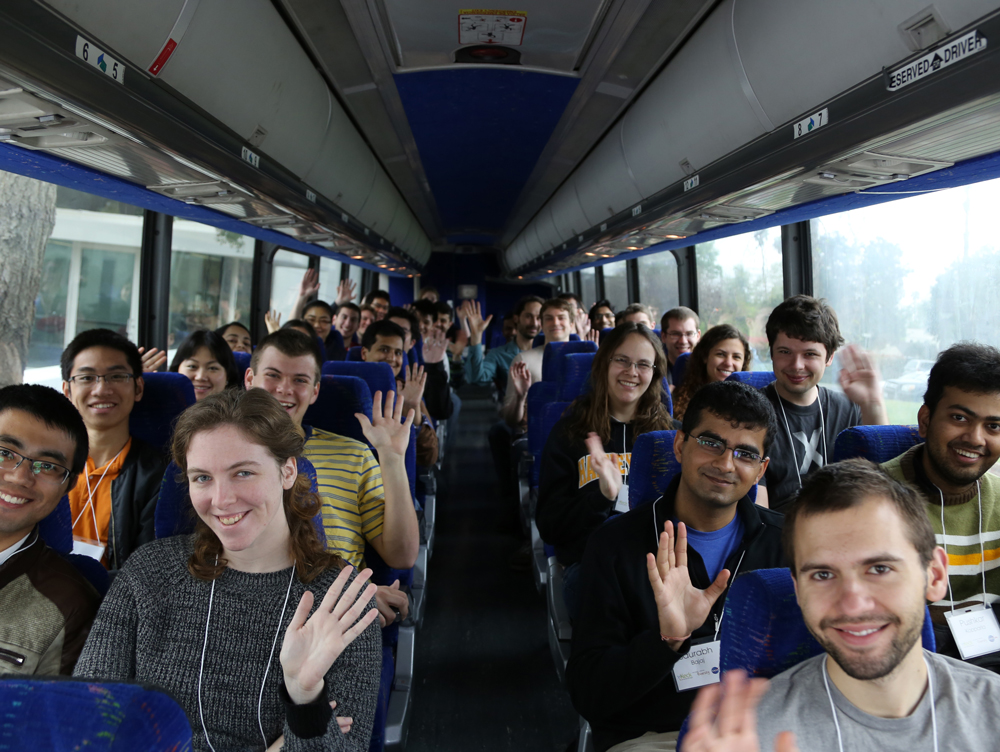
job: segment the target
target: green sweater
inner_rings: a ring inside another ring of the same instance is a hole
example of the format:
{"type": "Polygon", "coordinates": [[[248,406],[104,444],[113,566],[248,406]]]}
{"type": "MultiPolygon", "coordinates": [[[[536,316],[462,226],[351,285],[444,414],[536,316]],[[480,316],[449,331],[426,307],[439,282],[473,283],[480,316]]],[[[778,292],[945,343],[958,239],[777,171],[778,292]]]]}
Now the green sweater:
{"type": "MultiPolygon", "coordinates": [[[[944,496],[944,519],[947,540],[942,533],[942,505],[940,493],[927,477],[922,465],[923,444],[918,444],[898,457],[883,464],[882,468],[895,479],[907,482],[919,491],[927,505],[928,516],[934,530],[937,543],[947,550],[949,565],[949,579],[952,593],[930,607],[937,617],[946,609],[983,602],[982,556],[979,537],[980,524],[978,495],[975,487],[961,495],[944,496]]],[[[986,602],[991,603],[1000,599],[1000,478],[987,472],[980,479],[983,518],[982,522],[983,546],[986,562],[986,602]]]]}

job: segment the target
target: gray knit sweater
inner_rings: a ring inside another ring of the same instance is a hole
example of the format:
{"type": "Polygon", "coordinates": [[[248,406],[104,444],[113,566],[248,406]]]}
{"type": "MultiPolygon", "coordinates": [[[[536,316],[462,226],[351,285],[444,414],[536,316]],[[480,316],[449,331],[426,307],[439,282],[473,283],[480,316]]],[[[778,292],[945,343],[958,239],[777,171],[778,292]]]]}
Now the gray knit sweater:
{"type": "MultiPolygon", "coordinates": [[[[127,680],[164,688],[182,705],[194,730],[194,750],[210,750],[199,720],[198,683],[211,583],[194,579],[187,570],[194,536],[179,536],[151,542],[133,553],[114,581],[100,609],[75,670],[76,676],[108,680],[127,680]]],[[[291,573],[290,569],[272,573],[254,574],[227,569],[216,581],[201,690],[205,722],[215,751],[266,749],[258,725],[258,698],[291,573]]],[[[342,735],[332,714],[322,735],[307,739],[294,735],[278,692],[283,679],[279,656],[284,633],[307,586],[294,579],[266,683],[260,715],[268,745],[284,733],[284,751],[368,750],[379,687],[382,657],[380,632],[376,621],[345,650],[326,675],[326,699],[337,701],[336,715],[353,717],[352,731],[342,735]]],[[[329,570],[310,583],[317,607],[339,571],[329,570]]]]}

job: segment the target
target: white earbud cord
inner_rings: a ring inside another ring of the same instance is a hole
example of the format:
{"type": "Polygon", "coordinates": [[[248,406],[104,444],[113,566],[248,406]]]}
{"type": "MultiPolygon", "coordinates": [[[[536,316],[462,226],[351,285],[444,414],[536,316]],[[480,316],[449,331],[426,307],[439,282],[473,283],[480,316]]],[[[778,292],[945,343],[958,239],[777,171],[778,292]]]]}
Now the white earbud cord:
{"type": "MultiPolygon", "coordinates": [[[[775,393],[778,399],[779,406],[781,410],[793,457],[793,461],[800,489],[802,485],[802,478],[797,459],[794,443],[794,438],[790,431],[790,429],[782,399],[775,386],[775,393]]],[[[825,420],[819,391],[817,391],[817,399],[821,423],[821,428],[823,443],[823,457],[824,467],[828,462],[828,451],[825,428],[825,420]]]]}
{"type": "MultiPolygon", "coordinates": [[[[284,615],[286,611],[291,589],[295,576],[295,567],[293,563],[289,582],[279,620],[262,683],[258,701],[258,726],[266,749],[268,744],[263,728],[261,715],[263,695],[270,667],[276,647],[277,640],[280,633],[284,615]]],[[[199,717],[208,748],[214,752],[216,751],[210,740],[204,717],[202,701],[202,681],[211,614],[214,598],[215,580],[212,580],[202,652],[200,662],[198,685],[198,699],[199,717]]]]}

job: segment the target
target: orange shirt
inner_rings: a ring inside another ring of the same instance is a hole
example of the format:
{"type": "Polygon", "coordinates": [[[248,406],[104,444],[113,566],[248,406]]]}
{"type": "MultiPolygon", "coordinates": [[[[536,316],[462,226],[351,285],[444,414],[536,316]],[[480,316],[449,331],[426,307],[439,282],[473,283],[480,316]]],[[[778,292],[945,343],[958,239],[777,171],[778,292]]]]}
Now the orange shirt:
{"type": "Polygon", "coordinates": [[[131,436],[118,456],[102,467],[96,468],[92,459],[88,456],[86,470],[77,481],[74,487],[68,494],[73,522],[73,536],[88,541],[99,541],[100,545],[107,546],[112,503],[111,496],[111,486],[113,481],[120,473],[131,446],[131,436]],[[91,495],[93,500],[93,511],[90,506],[91,495]],[[95,513],[97,524],[95,528],[95,513]]]}

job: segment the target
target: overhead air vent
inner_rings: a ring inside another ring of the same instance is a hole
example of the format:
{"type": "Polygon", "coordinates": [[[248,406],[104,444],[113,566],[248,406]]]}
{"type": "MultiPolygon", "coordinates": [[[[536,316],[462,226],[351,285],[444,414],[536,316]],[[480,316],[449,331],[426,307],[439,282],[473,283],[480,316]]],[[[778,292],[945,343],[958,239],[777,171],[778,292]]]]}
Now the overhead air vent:
{"type": "Polygon", "coordinates": [[[936,170],[952,166],[951,162],[935,161],[866,151],[846,157],[825,165],[806,174],[802,182],[826,187],[831,193],[854,191],[889,183],[901,181],[936,170]]]}
{"type": "Polygon", "coordinates": [[[9,86],[1,80],[0,105],[0,141],[6,141],[30,150],[89,147],[103,145],[115,138],[109,131],[87,122],[52,103],[26,92],[21,87],[9,86]]]}
{"type": "Polygon", "coordinates": [[[204,205],[230,204],[244,201],[250,197],[248,193],[228,181],[221,180],[212,182],[157,185],[146,186],[148,189],[165,196],[193,204],[204,205]]]}

